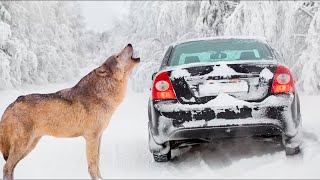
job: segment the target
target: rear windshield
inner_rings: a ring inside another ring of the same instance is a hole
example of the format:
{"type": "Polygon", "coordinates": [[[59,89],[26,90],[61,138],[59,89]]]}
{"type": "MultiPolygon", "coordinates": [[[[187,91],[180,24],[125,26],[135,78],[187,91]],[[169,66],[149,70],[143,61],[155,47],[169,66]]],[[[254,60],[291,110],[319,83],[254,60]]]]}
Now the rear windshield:
{"type": "Polygon", "coordinates": [[[207,62],[227,61],[248,60],[272,60],[273,56],[270,50],[267,45],[259,41],[255,40],[233,39],[226,40],[218,40],[198,41],[185,43],[177,45],[174,49],[169,62],[169,66],[173,66],[192,63],[207,62]]]}

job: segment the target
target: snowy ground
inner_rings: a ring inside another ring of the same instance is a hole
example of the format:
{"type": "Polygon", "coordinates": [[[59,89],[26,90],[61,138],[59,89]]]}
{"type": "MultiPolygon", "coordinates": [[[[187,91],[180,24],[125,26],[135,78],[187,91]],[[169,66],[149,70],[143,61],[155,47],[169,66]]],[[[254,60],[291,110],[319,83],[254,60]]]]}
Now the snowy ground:
{"type": "MultiPolygon", "coordinates": [[[[221,142],[176,150],[173,153],[174,157],[172,161],[168,163],[155,163],[151,155],[148,150],[147,137],[147,106],[148,94],[140,94],[128,92],[127,97],[114,115],[108,127],[103,136],[101,150],[101,169],[103,178],[320,178],[319,168],[320,156],[320,115],[319,111],[320,103],[320,96],[301,96],[303,122],[305,141],[302,155],[291,158],[286,158],[284,151],[280,149],[278,145],[265,142],[258,142],[238,140],[221,142]]],[[[77,179],[82,178],[89,178],[87,171],[85,152],[85,142],[83,138],[65,139],[61,139],[50,137],[43,137],[35,149],[23,160],[18,165],[15,171],[15,177],[27,179],[42,178],[72,178],[77,179]]],[[[61,89],[73,86],[75,82],[63,84],[55,84],[44,86],[33,86],[25,87],[21,90],[0,91],[0,114],[19,95],[37,92],[45,93],[50,92],[54,92],[61,89]]],[[[4,164],[4,161],[1,157],[0,164],[1,168],[4,164]]],[[[2,170],[0,170],[0,177],[2,177],[2,170]]]]}

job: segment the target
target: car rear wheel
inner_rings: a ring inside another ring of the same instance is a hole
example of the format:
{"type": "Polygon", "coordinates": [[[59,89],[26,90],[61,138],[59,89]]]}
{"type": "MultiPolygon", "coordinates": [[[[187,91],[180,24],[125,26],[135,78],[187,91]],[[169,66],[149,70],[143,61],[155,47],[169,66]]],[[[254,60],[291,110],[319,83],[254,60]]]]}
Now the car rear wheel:
{"type": "Polygon", "coordinates": [[[155,161],[158,162],[168,162],[171,158],[171,146],[172,148],[170,141],[168,141],[162,144],[157,144],[154,140],[151,134],[150,129],[149,132],[149,148],[151,152],[153,155],[155,161]]]}
{"type": "Polygon", "coordinates": [[[298,147],[286,147],[285,150],[287,156],[292,156],[300,153],[301,151],[301,150],[300,146],[296,146],[298,147]]]}
{"type": "Polygon", "coordinates": [[[168,162],[171,158],[171,151],[170,151],[166,154],[153,154],[154,160],[157,162],[168,162]]]}
{"type": "Polygon", "coordinates": [[[300,153],[301,152],[302,138],[302,131],[301,122],[300,124],[297,133],[294,137],[289,137],[285,135],[283,135],[282,140],[282,145],[284,148],[287,156],[292,156],[300,153]]]}

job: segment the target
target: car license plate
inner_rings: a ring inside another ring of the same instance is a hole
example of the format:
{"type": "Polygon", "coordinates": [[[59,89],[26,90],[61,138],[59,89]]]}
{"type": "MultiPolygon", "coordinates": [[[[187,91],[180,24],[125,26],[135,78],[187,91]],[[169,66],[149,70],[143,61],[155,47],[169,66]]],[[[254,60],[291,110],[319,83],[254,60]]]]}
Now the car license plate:
{"type": "Polygon", "coordinates": [[[220,93],[233,93],[248,92],[248,85],[247,81],[241,80],[227,80],[229,81],[223,80],[209,80],[202,84],[199,84],[199,95],[201,96],[205,96],[216,95],[220,93]]]}

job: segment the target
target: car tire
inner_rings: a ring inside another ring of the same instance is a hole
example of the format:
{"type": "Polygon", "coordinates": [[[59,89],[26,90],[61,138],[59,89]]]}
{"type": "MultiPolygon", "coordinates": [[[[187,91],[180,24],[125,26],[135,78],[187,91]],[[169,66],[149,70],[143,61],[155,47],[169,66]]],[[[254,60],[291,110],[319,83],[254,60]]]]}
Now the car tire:
{"type": "Polygon", "coordinates": [[[301,150],[300,146],[296,146],[298,147],[285,147],[286,156],[292,156],[300,153],[301,151],[301,150]]]}
{"type": "Polygon", "coordinates": [[[171,150],[166,154],[153,154],[154,160],[157,162],[166,162],[170,161],[171,157],[171,150]]]}
{"type": "Polygon", "coordinates": [[[150,129],[149,130],[149,149],[153,155],[155,161],[158,162],[168,162],[171,158],[171,146],[172,148],[170,141],[168,141],[163,144],[157,144],[154,140],[151,134],[150,129]]]}
{"type": "Polygon", "coordinates": [[[283,135],[282,142],[282,146],[284,147],[286,154],[286,156],[292,156],[300,153],[301,151],[301,147],[303,142],[302,137],[302,129],[301,124],[300,122],[299,128],[297,134],[293,137],[289,137],[285,135],[283,135]]]}

